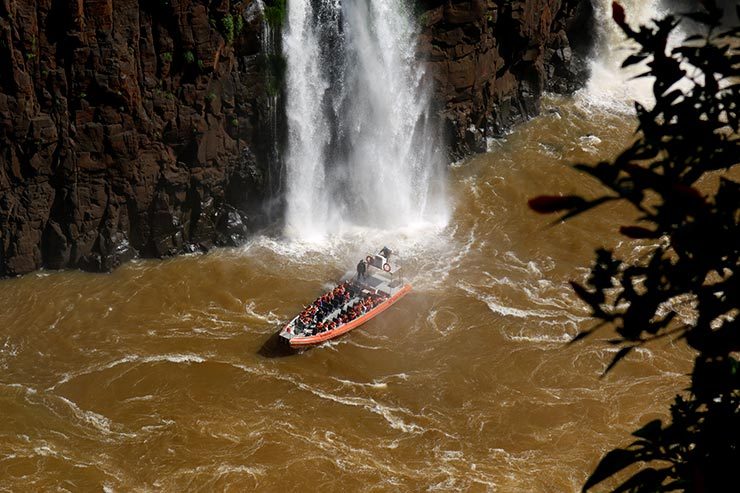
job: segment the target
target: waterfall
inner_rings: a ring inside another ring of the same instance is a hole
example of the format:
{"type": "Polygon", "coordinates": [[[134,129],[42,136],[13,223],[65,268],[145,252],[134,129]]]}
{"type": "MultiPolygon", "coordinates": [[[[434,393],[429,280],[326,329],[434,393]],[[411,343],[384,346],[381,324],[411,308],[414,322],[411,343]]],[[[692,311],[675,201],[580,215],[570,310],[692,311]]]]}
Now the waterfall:
{"type": "MultiPolygon", "coordinates": [[[[266,145],[264,149],[268,164],[266,168],[268,186],[271,194],[267,203],[267,209],[271,214],[271,209],[280,194],[282,183],[279,143],[280,138],[279,129],[280,108],[279,81],[279,76],[275,61],[280,59],[278,30],[274,29],[272,25],[263,16],[262,27],[262,49],[267,67],[267,90],[265,96],[265,127],[266,145]]],[[[264,13],[264,6],[260,1],[260,7],[264,13]]]]}
{"type": "Polygon", "coordinates": [[[415,60],[417,30],[412,13],[403,0],[288,0],[287,30],[283,34],[283,51],[287,64],[286,87],[286,111],[288,120],[286,232],[287,236],[303,238],[339,233],[349,227],[356,226],[388,229],[444,220],[446,213],[443,172],[445,161],[437,130],[432,123],[429,91],[425,84],[424,67],[415,60]]]}
{"type": "MultiPolygon", "coordinates": [[[[589,106],[594,106],[606,110],[628,113],[633,112],[633,101],[644,102],[652,100],[651,78],[633,79],[645,67],[620,68],[633,45],[612,19],[612,0],[593,0],[594,12],[596,19],[597,32],[596,41],[590,61],[590,69],[591,75],[586,87],[578,95],[581,102],[589,106]]],[[[628,23],[635,28],[639,25],[666,14],[661,9],[661,0],[621,0],[620,4],[624,7],[628,23]]]]}
{"type": "MultiPolygon", "coordinates": [[[[585,89],[579,92],[578,98],[582,104],[609,111],[632,114],[634,110],[634,100],[649,105],[653,102],[652,87],[653,78],[634,78],[647,69],[642,65],[636,65],[623,69],[621,65],[634,46],[612,19],[612,0],[593,0],[597,29],[597,40],[590,61],[591,76],[585,89]]],[[[640,25],[648,24],[652,20],[661,18],[672,12],[687,12],[698,6],[690,2],[686,5],[668,0],[620,0],[619,2],[624,8],[627,22],[635,29],[640,25]]],[[[682,23],[673,32],[669,40],[667,51],[677,45],[686,35],[691,33],[692,27],[682,23]]]]}

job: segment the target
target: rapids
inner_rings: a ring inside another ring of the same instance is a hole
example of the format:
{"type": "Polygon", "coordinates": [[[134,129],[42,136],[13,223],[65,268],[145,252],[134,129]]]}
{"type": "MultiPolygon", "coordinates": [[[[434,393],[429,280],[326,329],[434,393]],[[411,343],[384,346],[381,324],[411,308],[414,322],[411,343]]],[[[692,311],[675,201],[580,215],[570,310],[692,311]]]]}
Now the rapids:
{"type": "Polygon", "coordinates": [[[566,282],[582,276],[595,247],[618,242],[614,222],[630,211],[609,207],[557,227],[526,209],[526,198],[551,190],[599,190],[594,184],[565,165],[612,155],[631,138],[632,122],[621,115],[596,112],[567,98],[547,98],[544,114],[491,145],[492,152],[452,166],[449,187],[454,210],[449,226],[411,227],[388,233],[358,228],[325,244],[259,237],[243,248],[161,261],[135,261],[106,276],[74,272],[43,272],[0,282],[3,305],[0,317],[0,487],[14,491],[26,489],[187,490],[201,489],[363,491],[412,490],[577,491],[603,451],[625,442],[638,423],[661,415],[676,389],[685,383],[691,355],[663,344],[639,351],[601,381],[598,377],[614,351],[597,338],[570,347],[564,344],[589,322],[566,282]],[[415,291],[386,313],[335,342],[292,356],[282,356],[270,347],[271,336],[309,300],[327,287],[366,251],[386,243],[398,250],[415,291]]]}
{"type": "MultiPolygon", "coordinates": [[[[244,247],[161,261],[134,261],[105,276],[75,272],[42,272],[0,282],[0,490],[139,491],[231,490],[236,491],[493,491],[516,492],[577,491],[604,451],[629,442],[629,432],[646,420],[663,416],[676,390],[686,385],[691,354],[667,341],[636,351],[603,380],[598,378],[615,351],[598,336],[567,347],[570,337],[592,324],[567,284],[584,276],[595,247],[614,245],[628,255],[641,255],[640,247],[620,242],[616,229],[632,211],[611,205],[555,227],[526,208],[527,197],[552,191],[599,193],[598,185],[567,167],[569,163],[613,157],[632,137],[635,125],[626,112],[613,109],[624,102],[624,94],[596,91],[609,77],[571,98],[546,96],[542,115],[490,144],[490,152],[451,166],[445,186],[450,221],[406,221],[389,231],[359,219],[318,242],[298,234],[289,239],[257,237],[244,247]],[[335,342],[292,356],[275,350],[271,338],[285,322],[368,252],[386,244],[396,250],[414,291],[386,313],[335,342]]],[[[308,198],[330,209],[323,193],[308,198]]],[[[291,25],[300,12],[290,7],[291,25]]]]}

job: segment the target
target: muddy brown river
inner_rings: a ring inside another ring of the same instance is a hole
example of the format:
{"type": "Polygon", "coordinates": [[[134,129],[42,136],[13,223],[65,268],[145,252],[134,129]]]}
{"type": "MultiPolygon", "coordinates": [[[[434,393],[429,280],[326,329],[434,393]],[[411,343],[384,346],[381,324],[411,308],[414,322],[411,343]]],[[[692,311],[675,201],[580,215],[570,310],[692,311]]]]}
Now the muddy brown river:
{"type": "Polygon", "coordinates": [[[598,378],[615,351],[605,343],[607,332],[569,347],[566,341],[593,323],[568,286],[569,279],[582,279],[596,247],[612,245],[627,255],[640,255],[640,248],[619,238],[616,222],[632,215],[627,207],[606,207],[557,227],[527,209],[526,198],[553,191],[599,193],[598,185],[569,168],[567,163],[611,157],[629,141],[635,128],[630,117],[553,97],[546,99],[543,115],[491,145],[491,152],[452,166],[448,172],[452,217],[447,225],[414,225],[392,232],[357,230],[319,244],[259,236],[244,247],[161,261],[135,261],[105,276],[78,272],[41,272],[0,283],[0,491],[430,491],[576,492],[605,450],[629,443],[629,432],[651,418],[664,417],[674,393],[686,383],[692,355],[683,346],[662,342],[635,352],[603,379],[598,378]],[[295,313],[371,251],[386,244],[394,248],[413,292],[381,316],[334,342],[289,356],[274,348],[272,337],[295,313]]]}

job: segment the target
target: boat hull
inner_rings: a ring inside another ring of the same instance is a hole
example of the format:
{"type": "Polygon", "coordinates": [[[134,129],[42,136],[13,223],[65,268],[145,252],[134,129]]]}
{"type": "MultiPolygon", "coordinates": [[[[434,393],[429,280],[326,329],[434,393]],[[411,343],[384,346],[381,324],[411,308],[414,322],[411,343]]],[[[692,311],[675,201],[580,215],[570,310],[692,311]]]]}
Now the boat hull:
{"type": "MultiPolygon", "coordinates": [[[[388,309],[395,303],[411,291],[411,285],[406,284],[390,297],[363,315],[332,330],[309,336],[296,336],[289,338],[280,338],[285,342],[289,344],[291,348],[302,348],[314,346],[338,337],[362,325],[388,309]]],[[[283,328],[281,334],[289,329],[290,323],[283,328]]]]}

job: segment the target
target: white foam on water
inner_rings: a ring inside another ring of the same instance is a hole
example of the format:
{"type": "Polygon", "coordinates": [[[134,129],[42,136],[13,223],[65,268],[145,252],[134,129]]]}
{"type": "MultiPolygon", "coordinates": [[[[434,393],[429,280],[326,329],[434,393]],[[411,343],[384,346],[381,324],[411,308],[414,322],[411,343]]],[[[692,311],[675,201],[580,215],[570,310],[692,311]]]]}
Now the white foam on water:
{"type": "Polygon", "coordinates": [[[509,290],[523,292],[529,301],[537,305],[551,308],[564,309],[571,308],[573,301],[565,294],[569,288],[567,285],[557,285],[548,279],[538,279],[514,280],[508,276],[496,277],[487,272],[482,273],[490,280],[485,287],[502,286],[509,290]],[[547,295],[551,292],[552,296],[547,295]]]}
{"type": "Polygon", "coordinates": [[[68,406],[79,420],[89,424],[104,434],[111,434],[112,432],[111,427],[113,422],[108,418],[95,412],[81,409],[76,403],[62,396],[55,396],[68,406]]]}
{"type": "Polygon", "coordinates": [[[19,390],[28,395],[33,395],[37,394],[37,390],[31,387],[18,383],[4,383],[0,382],[0,385],[19,390]]]}
{"type": "MultiPolygon", "coordinates": [[[[576,100],[583,109],[601,112],[611,112],[621,114],[633,114],[635,100],[648,107],[654,100],[652,89],[653,77],[634,78],[648,69],[645,65],[639,64],[623,69],[621,66],[625,58],[630,55],[635,44],[628,39],[612,19],[612,0],[597,0],[593,2],[598,29],[595,49],[590,60],[590,78],[585,88],[577,92],[576,100]]],[[[665,7],[669,4],[660,0],[622,0],[618,2],[624,7],[627,23],[635,30],[640,25],[649,24],[653,20],[663,17],[672,11],[665,7]]],[[[680,24],[670,36],[666,51],[670,51],[685,35],[683,28],[680,24]]],[[[683,87],[688,87],[688,81],[678,82],[683,87]]],[[[587,146],[586,151],[591,152],[587,146]]]]}
{"type": "Polygon", "coordinates": [[[384,349],[383,347],[379,346],[371,346],[363,344],[360,343],[355,340],[355,338],[345,338],[345,339],[349,345],[360,348],[360,349],[373,350],[377,350],[384,349]]]}
{"type": "Polygon", "coordinates": [[[553,334],[525,335],[523,330],[515,334],[506,334],[507,339],[513,341],[540,344],[556,344],[561,345],[569,342],[573,339],[574,335],[569,333],[553,334]]]}
{"type": "Polygon", "coordinates": [[[257,466],[235,465],[223,464],[218,467],[216,471],[219,475],[234,474],[246,474],[256,478],[258,476],[266,474],[266,468],[257,466]]]}
{"type": "MultiPolygon", "coordinates": [[[[621,69],[622,61],[629,55],[632,44],[612,19],[612,0],[598,0],[593,2],[598,29],[595,50],[590,60],[590,69],[591,75],[586,87],[577,93],[576,100],[585,108],[592,108],[598,111],[609,111],[624,114],[630,114],[634,111],[633,101],[638,100],[644,103],[652,100],[651,79],[645,78],[630,80],[646,68],[634,67],[629,70],[621,69]]],[[[644,23],[660,16],[659,0],[623,0],[621,3],[625,10],[627,22],[635,29],[639,23],[644,23]]]]}
{"type": "Polygon", "coordinates": [[[268,311],[266,314],[258,312],[256,309],[256,304],[253,300],[245,304],[245,313],[249,316],[253,318],[271,325],[280,325],[283,321],[280,317],[271,311],[268,311]]]}
{"type": "Polygon", "coordinates": [[[482,293],[471,285],[465,282],[457,282],[456,287],[486,304],[491,312],[506,316],[510,316],[518,318],[529,318],[558,319],[566,314],[562,312],[553,310],[523,309],[507,306],[501,303],[495,296],[482,293]]]}
{"type": "MultiPolygon", "coordinates": [[[[166,362],[178,364],[198,364],[207,361],[203,356],[189,353],[185,354],[174,353],[170,354],[144,356],[136,355],[128,355],[116,360],[109,362],[92,366],[80,371],[71,373],[65,373],[62,378],[55,384],[47,389],[49,391],[53,390],[75,378],[85,375],[96,373],[122,365],[133,363],[153,363],[166,362]]],[[[205,356],[210,358],[210,355],[205,356]]]]}
{"type": "Polygon", "coordinates": [[[385,382],[380,381],[366,382],[358,382],[332,377],[332,379],[344,385],[352,387],[361,387],[375,389],[387,389],[389,385],[385,382]]]}
{"type": "Polygon", "coordinates": [[[320,398],[344,405],[362,408],[380,416],[388,423],[391,428],[408,433],[419,434],[427,430],[420,425],[412,422],[407,422],[407,419],[417,417],[414,413],[404,408],[385,405],[371,398],[339,395],[317,388],[295,379],[292,376],[268,369],[251,367],[246,365],[225,362],[225,363],[248,373],[280,380],[291,384],[320,398]],[[405,420],[401,415],[406,415],[405,420]]]}
{"type": "Polygon", "coordinates": [[[250,253],[264,249],[270,251],[288,261],[302,264],[307,263],[326,263],[328,259],[336,262],[343,261],[353,253],[363,255],[376,252],[357,251],[357,245],[370,245],[374,249],[387,245],[399,255],[407,257],[416,252],[425,251],[447,237],[446,223],[418,222],[401,227],[388,229],[362,226],[349,226],[340,234],[329,234],[316,239],[296,238],[278,238],[263,236],[256,237],[244,247],[244,253],[250,253]]]}
{"type": "Polygon", "coordinates": [[[321,398],[348,406],[361,407],[369,411],[382,417],[389,424],[391,428],[402,431],[405,433],[422,433],[426,430],[421,426],[415,423],[409,423],[399,416],[399,414],[414,415],[409,411],[402,408],[387,406],[372,399],[368,398],[344,396],[336,395],[311,386],[301,382],[294,382],[298,387],[315,395],[321,398]]]}
{"type": "Polygon", "coordinates": [[[458,328],[458,324],[460,320],[459,316],[455,311],[446,309],[441,311],[432,308],[427,316],[426,321],[431,327],[442,335],[446,335],[458,328]],[[448,318],[448,320],[443,319],[444,323],[437,320],[443,316],[448,318]]]}

